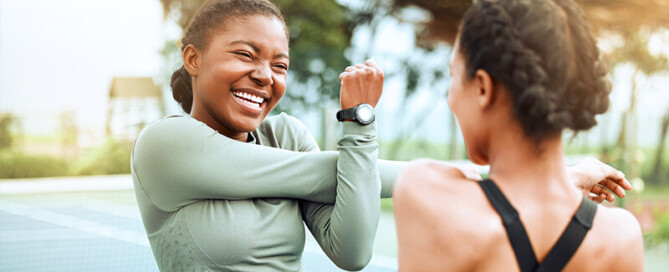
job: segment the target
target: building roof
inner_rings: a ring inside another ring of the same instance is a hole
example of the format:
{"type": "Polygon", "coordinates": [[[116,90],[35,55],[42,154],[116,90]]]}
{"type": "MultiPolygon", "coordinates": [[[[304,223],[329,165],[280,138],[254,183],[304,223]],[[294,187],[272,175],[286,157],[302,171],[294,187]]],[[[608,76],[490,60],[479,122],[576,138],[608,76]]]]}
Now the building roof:
{"type": "Polygon", "coordinates": [[[129,98],[144,98],[153,97],[160,98],[162,95],[159,87],[155,85],[152,78],[148,77],[114,77],[111,84],[110,89],[109,98],[118,98],[122,97],[129,98]]]}

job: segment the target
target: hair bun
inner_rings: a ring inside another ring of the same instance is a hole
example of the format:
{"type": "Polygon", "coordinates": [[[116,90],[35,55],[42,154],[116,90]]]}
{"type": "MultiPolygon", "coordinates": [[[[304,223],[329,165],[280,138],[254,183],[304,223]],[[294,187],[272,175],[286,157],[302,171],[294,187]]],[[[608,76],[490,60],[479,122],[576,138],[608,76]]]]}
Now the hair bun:
{"type": "Polygon", "coordinates": [[[190,113],[192,105],[193,99],[192,84],[192,80],[190,74],[185,70],[184,66],[182,66],[173,72],[171,79],[171,86],[173,97],[181,106],[186,113],[190,113]]]}

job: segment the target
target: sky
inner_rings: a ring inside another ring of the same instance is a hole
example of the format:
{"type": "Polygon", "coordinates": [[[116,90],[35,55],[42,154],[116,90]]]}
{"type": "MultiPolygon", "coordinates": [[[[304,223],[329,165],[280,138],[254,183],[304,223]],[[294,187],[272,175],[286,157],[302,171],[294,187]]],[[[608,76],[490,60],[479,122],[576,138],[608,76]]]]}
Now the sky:
{"type": "MultiPolygon", "coordinates": [[[[163,19],[162,7],[158,0],[121,0],[113,1],[91,0],[0,0],[0,112],[10,112],[23,117],[23,128],[31,133],[52,133],[59,128],[57,116],[64,111],[75,112],[78,126],[84,131],[101,131],[105,127],[109,87],[113,76],[124,76],[160,78],[167,65],[159,53],[166,41],[178,39],[181,32],[174,23],[163,19]]],[[[390,20],[381,24],[375,40],[369,41],[369,32],[363,29],[355,34],[352,41],[355,46],[348,54],[354,63],[360,63],[368,44],[372,44],[371,55],[388,72],[402,68],[387,60],[390,55],[405,54],[413,48],[413,27],[390,20]]],[[[418,94],[409,101],[412,110],[406,114],[414,117],[425,107],[433,108],[420,132],[422,138],[447,140],[449,110],[445,96],[448,84],[444,81],[442,86],[419,86],[418,94]]],[[[641,129],[649,129],[642,136],[656,135],[657,117],[663,114],[669,102],[669,73],[650,78],[640,76],[636,80],[644,95],[640,99],[639,115],[656,116],[652,118],[641,118],[641,129]]],[[[387,78],[382,98],[377,109],[377,117],[380,137],[397,133],[397,112],[403,91],[403,82],[396,78],[387,78]]],[[[630,68],[623,67],[615,72],[614,90],[611,96],[613,106],[602,122],[617,122],[618,116],[629,104],[630,68]]],[[[669,52],[669,31],[651,40],[650,48],[658,53],[669,52]]],[[[320,115],[304,112],[300,117],[317,137],[320,132],[320,115]]],[[[417,61],[444,62],[445,69],[451,53],[444,47],[436,57],[416,55],[417,61]]],[[[179,113],[178,107],[168,94],[166,98],[168,113],[179,113]]],[[[416,119],[402,118],[403,125],[410,126],[416,119]]],[[[616,125],[609,127],[612,138],[616,133],[616,125]]]]}
{"type": "MultiPolygon", "coordinates": [[[[107,100],[111,79],[115,76],[129,76],[154,77],[159,73],[163,61],[159,53],[166,39],[168,29],[163,22],[160,2],[156,0],[118,0],[112,1],[90,0],[30,0],[0,0],[0,112],[7,111],[32,119],[46,119],[65,110],[75,110],[79,124],[95,129],[105,125],[107,100]]],[[[30,129],[49,130],[50,125],[46,122],[31,121],[30,129]]]]}

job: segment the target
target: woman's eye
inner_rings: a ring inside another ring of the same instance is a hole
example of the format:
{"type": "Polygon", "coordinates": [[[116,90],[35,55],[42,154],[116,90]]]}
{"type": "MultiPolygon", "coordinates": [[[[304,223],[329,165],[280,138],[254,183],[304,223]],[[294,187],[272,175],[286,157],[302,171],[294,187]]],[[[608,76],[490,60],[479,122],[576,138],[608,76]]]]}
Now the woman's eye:
{"type": "Polygon", "coordinates": [[[239,52],[235,52],[235,54],[251,59],[253,59],[252,55],[250,53],[241,51],[239,52]]]}

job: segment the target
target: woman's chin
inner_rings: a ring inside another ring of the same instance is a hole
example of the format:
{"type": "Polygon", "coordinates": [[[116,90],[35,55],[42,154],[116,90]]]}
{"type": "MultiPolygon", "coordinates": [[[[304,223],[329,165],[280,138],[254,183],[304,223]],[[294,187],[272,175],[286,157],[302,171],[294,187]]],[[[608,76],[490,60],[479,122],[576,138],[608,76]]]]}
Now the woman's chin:
{"type": "Polygon", "coordinates": [[[240,118],[239,121],[241,121],[237,126],[237,130],[241,132],[251,132],[255,130],[259,127],[263,120],[263,118],[240,118]]]}

